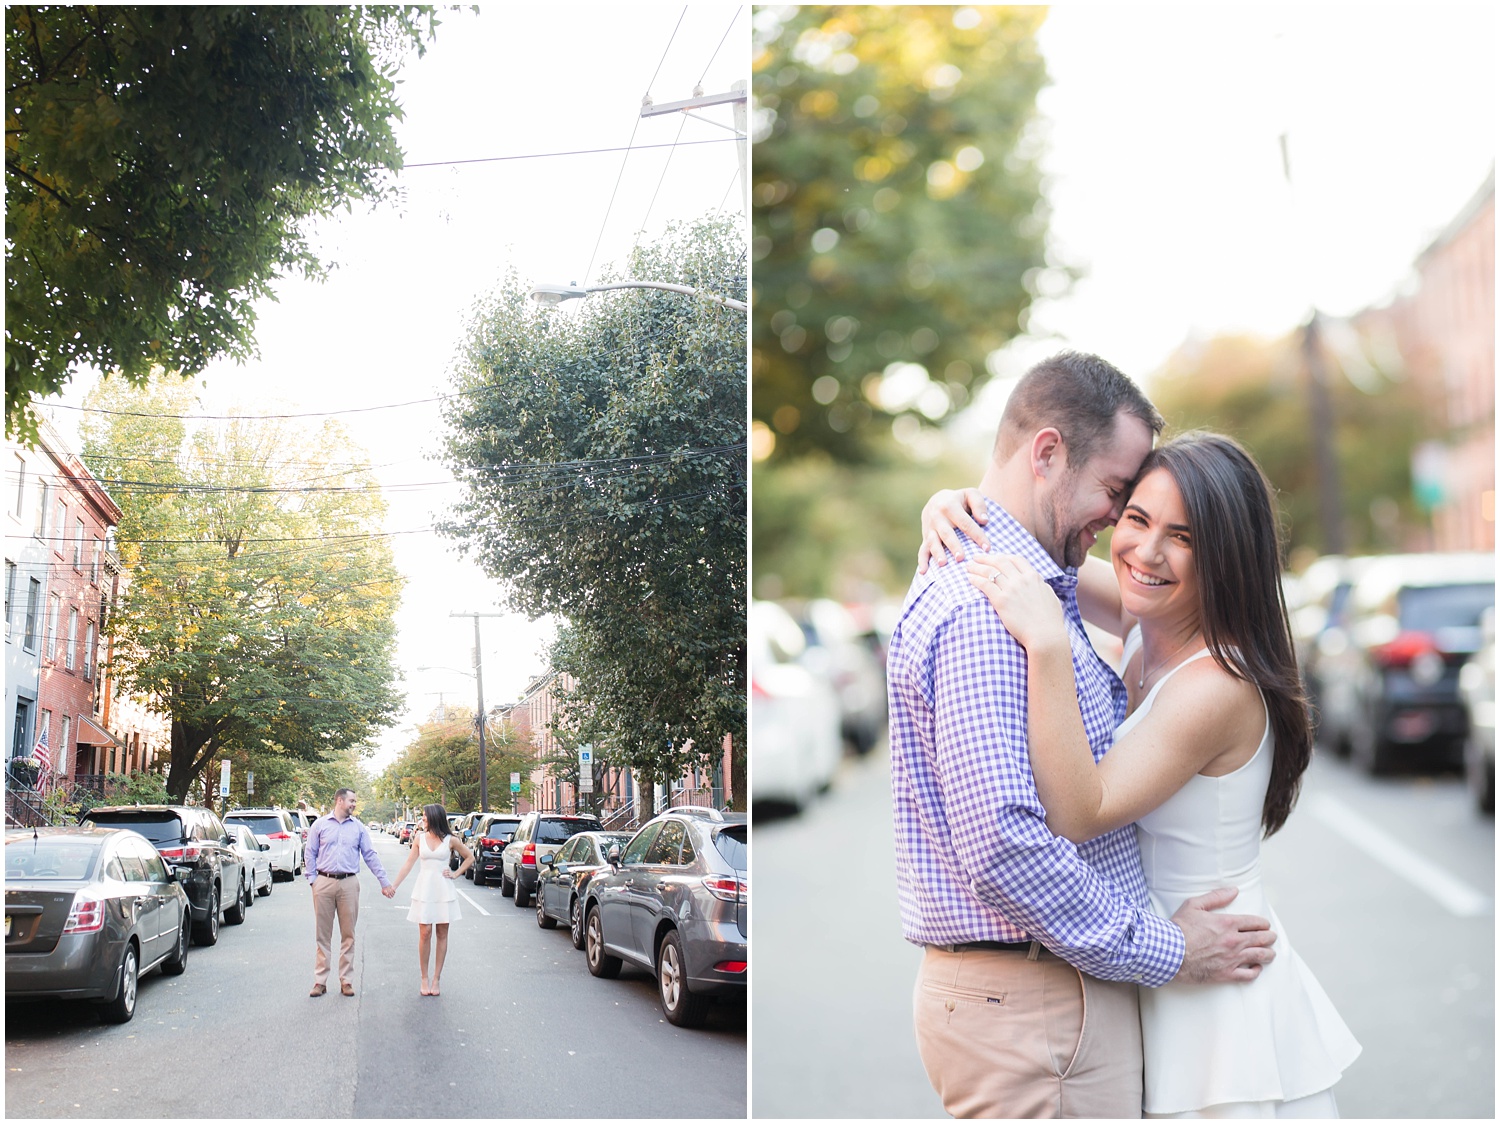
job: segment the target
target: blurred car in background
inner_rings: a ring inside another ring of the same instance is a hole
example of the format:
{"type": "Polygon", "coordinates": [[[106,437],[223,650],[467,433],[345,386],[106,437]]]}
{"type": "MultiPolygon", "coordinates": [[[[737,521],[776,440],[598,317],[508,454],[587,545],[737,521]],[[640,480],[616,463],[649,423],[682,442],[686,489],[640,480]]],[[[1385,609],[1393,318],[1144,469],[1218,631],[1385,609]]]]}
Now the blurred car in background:
{"type": "Polygon", "coordinates": [[[5,836],[5,903],[6,999],[91,999],[100,1005],[104,1022],[127,1023],[135,1013],[139,978],[159,966],[164,974],[177,975],[185,971],[192,923],[189,901],[174,872],[145,838],[131,830],[99,829],[89,824],[78,827],[11,831],[5,836]]]}
{"type": "Polygon", "coordinates": [[[751,689],[749,724],[753,799],[759,804],[781,803],[798,810],[831,784],[843,755],[839,703],[828,679],[798,662],[806,648],[806,635],[784,608],[771,601],[752,601],[747,618],[748,649],[751,689]]]}
{"type": "Polygon", "coordinates": [[[501,895],[511,897],[515,906],[522,908],[529,904],[539,876],[538,860],[543,856],[553,854],[571,838],[581,832],[602,830],[602,823],[596,816],[587,813],[567,814],[539,811],[525,813],[515,829],[512,840],[501,852],[501,895]]]}
{"type": "Polygon", "coordinates": [[[1337,716],[1350,714],[1356,704],[1350,683],[1336,679],[1328,681],[1323,672],[1324,656],[1335,660],[1347,646],[1347,628],[1351,593],[1358,576],[1370,561],[1368,557],[1351,558],[1340,555],[1319,557],[1300,574],[1284,583],[1295,654],[1307,695],[1315,732],[1320,742],[1342,757],[1348,754],[1348,742],[1331,739],[1322,727],[1322,711],[1331,708],[1337,716]]]}
{"type": "Polygon", "coordinates": [[[884,733],[888,716],[883,647],[871,623],[858,621],[851,609],[831,599],[816,599],[795,607],[790,613],[804,634],[805,648],[798,662],[831,684],[837,700],[841,733],[858,755],[868,753],[884,733]]]}
{"type": "Polygon", "coordinates": [[[268,844],[270,863],[273,872],[291,879],[301,874],[303,866],[303,838],[291,812],[283,809],[250,809],[236,808],[223,816],[225,825],[242,824],[250,829],[259,842],[268,844]]]}
{"type": "Polygon", "coordinates": [[[1373,774],[1387,773],[1400,764],[1446,767],[1460,765],[1468,732],[1467,713],[1457,690],[1461,668],[1482,647],[1481,615],[1495,604],[1493,553],[1432,553],[1380,556],[1359,560],[1343,609],[1319,634],[1314,665],[1320,708],[1320,736],[1326,744],[1347,749],[1359,767],[1373,774]]]}
{"type": "Polygon", "coordinates": [[[1466,780],[1478,810],[1493,815],[1495,803],[1495,613],[1492,605],[1481,616],[1482,646],[1461,669],[1459,677],[1459,692],[1467,711],[1468,731],[1464,752],[1466,780]]]}
{"type": "Polygon", "coordinates": [[[476,886],[483,886],[492,879],[499,880],[502,870],[502,854],[513,838],[521,820],[521,816],[513,813],[486,813],[475,820],[469,845],[475,856],[469,875],[476,886]]]}
{"type": "Polygon", "coordinates": [[[240,856],[245,870],[245,907],[253,905],[255,896],[270,896],[273,884],[273,874],[270,858],[270,845],[259,841],[254,833],[246,825],[226,820],[225,828],[230,840],[230,845],[240,856]]]}

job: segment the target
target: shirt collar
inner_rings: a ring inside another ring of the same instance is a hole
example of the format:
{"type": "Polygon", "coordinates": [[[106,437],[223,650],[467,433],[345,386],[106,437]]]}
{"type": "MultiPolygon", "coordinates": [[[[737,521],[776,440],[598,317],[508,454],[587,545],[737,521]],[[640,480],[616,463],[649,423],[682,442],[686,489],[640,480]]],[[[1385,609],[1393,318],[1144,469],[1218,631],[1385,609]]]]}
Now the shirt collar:
{"type": "Polygon", "coordinates": [[[1026,560],[1044,581],[1059,590],[1077,586],[1077,570],[1073,567],[1060,567],[1034,536],[1009,514],[997,500],[986,497],[989,520],[986,530],[991,543],[989,553],[1001,553],[1018,555],[1026,560]]]}

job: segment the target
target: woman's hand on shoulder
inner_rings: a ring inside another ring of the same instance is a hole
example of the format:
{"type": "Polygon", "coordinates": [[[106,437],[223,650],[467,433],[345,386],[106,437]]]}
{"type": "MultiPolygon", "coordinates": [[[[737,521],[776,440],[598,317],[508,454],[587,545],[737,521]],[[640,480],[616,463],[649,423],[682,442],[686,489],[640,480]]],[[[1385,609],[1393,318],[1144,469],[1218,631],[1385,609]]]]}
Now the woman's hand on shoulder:
{"type": "Polygon", "coordinates": [[[1018,556],[979,554],[965,564],[970,584],[982,592],[1013,637],[1031,653],[1052,646],[1070,647],[1062,605],[1055,592],[1024,559],[1018,556]]]}
{"type": "Polygon", "coordinates": [[[924,506],[921,514],[922,540],[918,555],[918,573],[926,573],[931,561],[942,567],[947,564],[944,548],[952,552],[958,561],[964,560],[965,552],[957,531],[961,530],[982,550],[988,550],[989,542],[981,527],[988,519],[987,506],[983,495],[976,487],[959,490],[942,490],[934,494],[924,506]]]}

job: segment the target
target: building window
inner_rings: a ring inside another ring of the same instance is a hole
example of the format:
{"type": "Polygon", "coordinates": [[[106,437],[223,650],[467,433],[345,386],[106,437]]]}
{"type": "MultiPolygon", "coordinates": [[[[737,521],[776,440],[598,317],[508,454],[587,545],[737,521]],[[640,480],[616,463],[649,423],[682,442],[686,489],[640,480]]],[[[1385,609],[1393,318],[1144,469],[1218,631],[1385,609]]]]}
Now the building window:
{"type": "Polygon", "coordinates": [[[7,560],[5,564],[5,622],[7,640],[11,634],[16,592],[16,583],[18,571],[16,563],[7,560]]]}
{"type": "Polygon", "coordinates": [[[58,744],[53,753],[54,760],[57,766],[61,771],[66,772],[71,749],[70,738],[71,718],[65,714],[61,717],[61,736],[58,744]]]}
{"type": "Polygon", "coordinates": [[[52,593],[49,598],[49,609],[46,634],[45,656],[50,661],[56,661],[56,652],[57,634],[60,617],[60,596],[56,593],[52,593]]]}
{"type": "Polygon", "coordinates": [[[23,645],[26,651],[35,652],[40,621],[42,584],[38,579],[32,578],[29,582],[27,612],[23,645]]]}
{"type": "Polygon", "coordinates": [[[25,470],[26,466],[25,458],[19,454],[15,454],[14,460],[17,482],[13,515],[19,520],[23,511],[26,480],[25,470]]]}
{"type": "Polygon", "coordinates": [[[101,561],[103,545],[101,541],[97,538],[94,540],[91,573],[91,579],[96,585],[99,581],[101,561]]]}
{"type": "Polygon", "coordinates": [[[45,481],[38,479],[36,485],[37,502],[35,523],[33,533],[36,538],[41,539],[45,538],[48,503],[48,488],[45,481]]]}
{"type": "Polygon", "coordinates": [[[55,517],[52,532],[54,539],[54,550],[60,556],[64,556],[66,551],[67,517],[67,507],[65,499],[58,497],[55,507],[55,517]]]}
{"type": "Polygon", "coordinates": [[[75,569],[81,571],[83,562],[83,548],[85,540],[85,524],[83,518],[76,518],[75,523],[76,533],[73,556],[73,565],[75,569]]]}
{"type": "Polygon", "coordinates": [[[93,622],[89,621],[86,626],[85,639],[83,653],[83,679],[92,681],[95,627],[93,622]]]}
{"type": "Polygon", "coordinates": [[[65,665],[68,670],[73,670],[76,665],[77,626],[80,612],[75,608],[70,608],[68,630],[66,639],[65,660],[65,665]]]}

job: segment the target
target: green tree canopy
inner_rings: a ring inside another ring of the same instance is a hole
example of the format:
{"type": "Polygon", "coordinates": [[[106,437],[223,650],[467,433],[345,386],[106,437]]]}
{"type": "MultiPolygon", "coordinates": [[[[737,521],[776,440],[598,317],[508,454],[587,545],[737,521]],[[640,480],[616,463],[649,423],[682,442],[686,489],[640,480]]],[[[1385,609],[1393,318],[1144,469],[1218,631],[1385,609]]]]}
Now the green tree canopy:
{"type": "Polygon", "coordinates": [[[394,74],[408,50],[422,51],[437,24],[431,7],[267,6],[10,6],[6,7],[6,433],[34,436],[31,400],[57,392],[83,364],[140,384],[157,368],[192,375],[222,355],[242,360],[253,354],[254,301],[272,295],[271,280],[290,271],[318,277],[323,269],[307,240],[305,221],[361,200],[379,201],[394,190],[389,173],[402,167],[391,121],[401,117],[394,74]]]}
{"type": "MultiPolygon", "coordinates": [[[[580,308],[541,310],[513,276],[478,310],[456,374],[444,454],[463,487],[463,497],[442,528],[508,589],[514,607],[533,615],[552,613],[567,619],[554,652],[554,666],[577,679],[570,705],[590,710],[594,741],[611,762],[663,780],[673,777],[670,743],[717,747],[725,734],[733,734],[738,767],[742,768],[745,724],[745,317],[740,311],[683,295],[631,289],[593,296],[580,308]]],[[[718,295],[744,298],[743,247],[733,221],[702,219],[634,252],[627,278],[681,283],[718,295]]]]}
{"type": "Polygon", "coordinates": [[[307,434],[275,421],[241,418],[188,429],[191,388],[175,381],[138,391],[108,379],[88,398],[96,413],[84,427],[84,458],[122,508],[117,548],[130,582],[108,625],[117,640],[111,669],[122,683],[171,720],[170,791],[178,800],[222,753],[240,754],[245,766],[274,779],[277,761],[326,762],[393,722],[401,704],[394,665],[395,615],[401,582],[383,534],[384,503],[366,462],[335,422],[307,434]]]}
{"type": "Polygon", "coordinates": [[[1034,292],[1062,292],[1072,275],[1048,265],[1045,244],[1049,212],[1041,193],[1034,101],[1047,76],[1034,39],[1044,7],[807,6],[760,11],[753,62],[758,131],[754,152],[753,416],[774,436],[777,459],[823,449],[838,459],[860,460],[896,418],[905,429],[940,420],[965,404],[987,379],[986,356],[1021,331],[1034,292]]]}
{"type": "MultiPolygon", "coordinates": [[[[378,779],[375,791],[381,798],[412,806],[442,801],[451,814],[480,809],[478,741],[473,709],[450,706],[441,708],[417,727],[416,736],[378,779]]],[[[491,722],[486,727],[486,768],[491,808],[508,806],[508,786],[505,779],[512,772],[520,772],[524,780],[532,765],[528,750],[507,724],[491,722]]]]}

